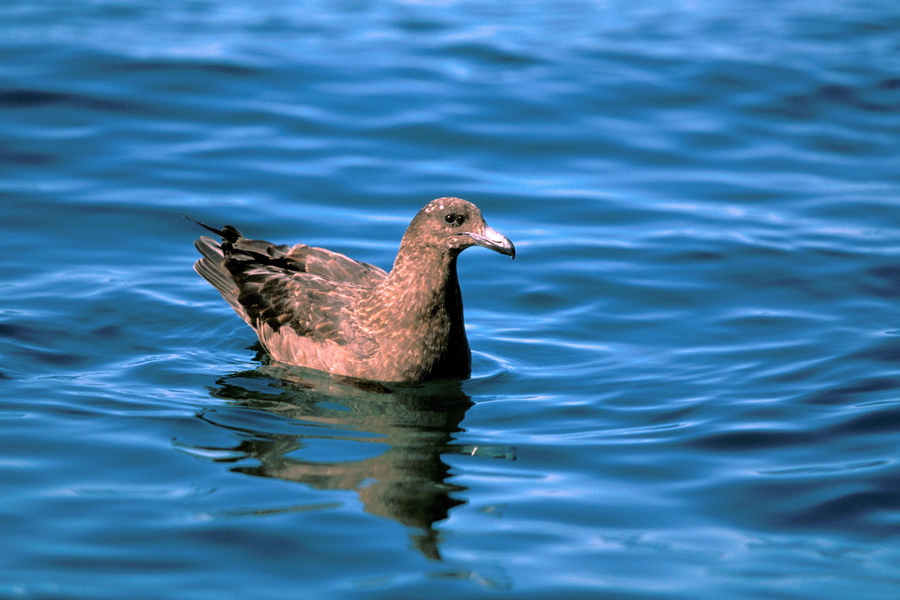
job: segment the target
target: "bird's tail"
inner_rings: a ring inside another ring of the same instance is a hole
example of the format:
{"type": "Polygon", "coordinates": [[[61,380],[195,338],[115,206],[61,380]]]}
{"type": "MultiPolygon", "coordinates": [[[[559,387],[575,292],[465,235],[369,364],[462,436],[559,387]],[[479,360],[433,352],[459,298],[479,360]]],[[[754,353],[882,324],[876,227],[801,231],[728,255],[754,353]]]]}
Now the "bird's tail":
{"type": "Polygon", "coordinates": [[[229,225],[225,225],[222,230],[217,229],[201,222],[186,215],[182,215],[183,217],[208,230],[213,233],[217,234],[225,240],[232,243],[244,236],[235,228],[229,225]]]}

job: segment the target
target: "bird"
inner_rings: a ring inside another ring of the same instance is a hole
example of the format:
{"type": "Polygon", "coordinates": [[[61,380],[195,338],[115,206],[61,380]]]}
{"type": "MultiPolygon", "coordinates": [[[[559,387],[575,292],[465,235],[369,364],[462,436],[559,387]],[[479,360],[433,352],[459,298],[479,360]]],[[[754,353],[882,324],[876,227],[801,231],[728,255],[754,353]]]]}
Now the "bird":
{"type": "Polygon", "coordinates": [[[221,230],[193,221],[222,238],[221,242],[203,235],[194,244],[202,256],[193,267],[256,333],[261,345],[272,359],[284,364],[309,368],[348,378],[393,383],[416,383],[437,379],[465,379],[471,376],[471,352],[465,331],[462,298],[457,272],[457,258],[464,249],[478,245],[515,259],[515,246],[508,238],[487,225],[477,205],[453,196],[431,200],[415,215],[402,238],[391,272],[330,250],[299,244],[289,246],[246,238],[235,228],[226,224],[221,230]]]}

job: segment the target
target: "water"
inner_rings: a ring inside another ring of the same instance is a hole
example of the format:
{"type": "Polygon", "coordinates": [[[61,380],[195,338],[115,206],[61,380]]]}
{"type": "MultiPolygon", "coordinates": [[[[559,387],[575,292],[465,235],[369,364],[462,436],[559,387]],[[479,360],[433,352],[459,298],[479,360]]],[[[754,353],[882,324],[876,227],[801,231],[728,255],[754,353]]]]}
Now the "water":
{"type": "Polygon", "coordinates": [[[900,592],[900,162],[900,11],[894,2],[552,2],[493,5],[470,2],[252,3],[49,1],[5,3],[0,12],[0,427],[0,597],[7,598],[835,598],[896,598],[900,592]],[[459,384],[363,389],[267,365],[255,350],[253,334],[191,269],[198,228],[181,214],[274,241],[318,244],[388,268],[408,219],[429,199],[459,195],[480,204],[489,223],[517,243],[516,261],[474,248],[459,260],[475,373],[459,384]]]}

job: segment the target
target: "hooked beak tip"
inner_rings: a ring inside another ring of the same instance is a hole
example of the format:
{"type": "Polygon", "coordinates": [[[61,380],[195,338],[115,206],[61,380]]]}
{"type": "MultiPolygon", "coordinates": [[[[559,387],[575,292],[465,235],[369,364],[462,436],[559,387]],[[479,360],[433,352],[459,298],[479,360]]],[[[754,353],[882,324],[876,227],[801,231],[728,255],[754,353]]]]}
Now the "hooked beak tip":
{"type": "Polygon", "coordinates": [[[478,245],[508,256],[514,259],[516,255],[515,246],[508,238],[495,230],[485,225],[481,233],[466,232],[460,235],[465,235],[469,237],[478,245]]]}

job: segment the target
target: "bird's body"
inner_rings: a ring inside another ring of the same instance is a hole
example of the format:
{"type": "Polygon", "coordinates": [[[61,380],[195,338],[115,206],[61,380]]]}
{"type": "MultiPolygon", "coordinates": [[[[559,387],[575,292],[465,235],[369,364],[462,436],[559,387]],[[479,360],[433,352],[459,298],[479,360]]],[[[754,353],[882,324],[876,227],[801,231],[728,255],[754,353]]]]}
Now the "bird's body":
{"type": "Polygon", "coordinates": [[[391,273],[331,251],[299,244],[291,247],[243,238],[237,230],[227,225],[222,231],[208,228],[222,236],[222,243],[204,236],[195,243],[203,257],[195,263],[196,271],[215,287],[240,316],[255,330],[262,345],[274,360],[351,377],[388,382],[414,382],[437,378],[466,378],[471,372],[471,355],[464,326],[462,301],[455,264],[460,251],[477,244],[514,257],[513,243],[486,225],[477,206],[457,198],[440,198],[429,203],[416,215],[404,236],[391,273]]]}

